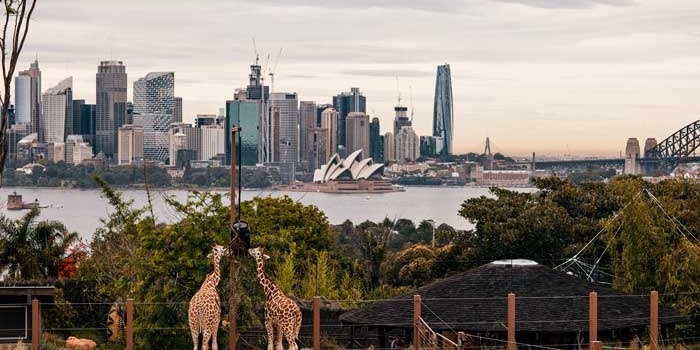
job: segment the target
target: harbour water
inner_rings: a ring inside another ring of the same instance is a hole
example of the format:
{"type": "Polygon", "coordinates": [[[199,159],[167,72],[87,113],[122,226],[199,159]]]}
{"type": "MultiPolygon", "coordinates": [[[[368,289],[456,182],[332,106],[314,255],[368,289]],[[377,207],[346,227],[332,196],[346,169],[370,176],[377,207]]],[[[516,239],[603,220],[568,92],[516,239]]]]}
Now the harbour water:
{"type": "MultiPolygon", "coordinates": [[[[379,221],[385,218],[393,219],[406,218],[418,223],[423,220],[431,219],[438,223],[446,223],[458,229],[471,229],[473,225],[457,214],[465,199],[482,196],[490,196],[488,188],[470,187],[407,187],[405,192],[388,193],[354,194],[321,193],[315,192],[287,192],[264,190],[244,190],[241,199],[245,201],[257,196],[269,196],[278,197],[286,195],[306,205],[316,205],[327,215],[331,224],[339,224],[348,219],[357,224],[366,220],[379,221]]],[[[1,214],[11,218],[18,218],[25,214],[26,210],[8,211],[5,205],[8,195],[15,191],[23,196],[25,202],[38,200],[42,207],[40,220],[57,220],[63,222],[69,230],[77,232],[87,241],[91,239],[96,229],[102,225],[101,220],[107,217],[112,209],[99,190],[60,189],[54,188],[0,188],[0,196],[2,205],[1,214]]],[[[187,190],[151,190],[154,212],[159,222],[176,223],[180,218],[179,214],[165,203],[165,198],[173,198],[182,201],[187,197],[187,190]]],[[[146,192],[142,190],[120,190],[124,198],[133,199],[136,206],[145,206],[147,202],[146,192]]],[[[532,189],[517,189],[525,192],[532,189]]]]}

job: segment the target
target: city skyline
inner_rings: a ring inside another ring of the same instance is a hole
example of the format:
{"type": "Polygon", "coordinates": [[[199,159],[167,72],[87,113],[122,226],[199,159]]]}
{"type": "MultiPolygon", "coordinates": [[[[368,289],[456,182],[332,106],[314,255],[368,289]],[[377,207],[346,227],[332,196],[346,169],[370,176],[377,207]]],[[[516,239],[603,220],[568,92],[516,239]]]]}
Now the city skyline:
{"type": "Polygon", "coordinates": [[[431,135],[435,67],[448,62],[451,67],[454,99],[455,153],[482,152],[485,137],[493,139],[494,151],[510,154],[546,153],[555,154],[620,155],[628,137],[663,139],[700,116],[700,104],[695,96],[700,86],[700,67],[696,64],[700,53],[700,27],[695,23],[700,5],[693,1],[572,0],[568,1],[512,0],[439,1],[428,7],[423,2],[407,1],[397,5],[386,2],[282,1],[267,0],[254,3],[202,1],[197,7],[198,16],[191,16],[192,6],[166,6],[161,0],[146,3],[127,1],[106,11],[92,2],[45,3],[37,7],[35,21],[18,67],[25,70],[38,54],[44,86],[52,86],[67,76],[74,76],[74,98],[95,104],[95,67],[103,60],[121,60],[127,68],[129,98],[134,80],[152,71],[175,71],[178,77],[176,96],[183,96],[184,121],[192,123],[195,114],[216,113],[233,95],[235,88],[244,88],[255,55],[251,38],[255,36],[263,65],[269,52],[272,66],[280,46],[284,48],[275,72],[275,91],[296,92],[301,100],[328,103],[338,93],[358,86],[367,98],[367,115],[380,118],[383,133],[389,130],[398,96],[396,75],[404,106],[415,107],[414,128],[418,135],[431,135]],[[141,10],[125,16],[127,10],[137,7],[141,10]],[[315,18],[314,23],[303,23],[303,18],[315,18]]]}

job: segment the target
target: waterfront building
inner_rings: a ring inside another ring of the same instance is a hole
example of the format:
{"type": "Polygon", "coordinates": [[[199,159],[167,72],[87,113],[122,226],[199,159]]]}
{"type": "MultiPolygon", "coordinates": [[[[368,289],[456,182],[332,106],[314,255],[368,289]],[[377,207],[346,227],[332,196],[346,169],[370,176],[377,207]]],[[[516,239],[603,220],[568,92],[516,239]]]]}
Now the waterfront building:
{"type": "Polygon", "coordinates": [[[65,144],[65,160],[67,164],[77,165],[81,163],[85,160],[92,159],[93,155],[92,147],[88,143],[84,141],[82,135],[68,135],[65,144]]]}
{"type": "Polygon", "coordinates": [[[346,139],[346,119],[349,113],[354,112],[359,112],[366,113],[366,97],[362,95],[359,88],[354,87],[348,92],[343,92],[333,97],[333,106],[338,113],[337,132],[337,145],[347,146],[346,139]]]}
{"type": "Polygon", "coordinates": [[[313,183],[323,183],[342,180],[351,180],[356,181],[362,179],[368,179],[376,174],[380,174],[380,170],[383,168],[383,164],[374,164],[371,158],[363,158],[363,149],[352,152],[347,158],[342,159],[337,153],[333,155],[329,161],[314,171],[313,183]]]}
{"type": "Polygon", "coordinates": [[[30,124],[29,133],[37,133],[40,127],[41,111],[41,95],[42,91],[41,78],[41,72],[38,64],[38,60],[36,60],[30,64],[30,68],[19,72],[16,81],[16,113],[16,120],[22,123],[26,123],[30,124]]]}
{"type": "Polygon", "coordinates": [[[236,140],[237,146],[241,148],[241,157],[240,161],[242,165],[254,165],[260,162],[259,145],[259,120],[260,113],[259,110],[260,105],[259,101],[237,100],[228,100],[226,103],[226,116],[224,125],[225,151],[225,164],[230,165],[231,153],[231,129],[233,125],[242,127],[238,134],[239,138],[236,140]]]}
{"type": "Polygon", "coordinates": [[[386,132],[383,139],[384,141],[384,160],[385,162],[390,161],[394,161],[396,160],[395,145],[395,141],[394,134],[391,132],[386,132]]]}
{"type": "Polygon", "coordinates": [[[102,153],[108,160],[115,161],[117,154],[117,137],[118,129],[127,122],[127,74],[122,61],[101,61],[96,76],[96,102],[95,125],[95,154],[102,153]]]}
{"type": "Polygon", "coordinates": [[[396,141],[396,158],[399,162],[414,161],[420,156],[419,149],[419,139],[411,126],[403,126],[399,132],[395,137],[396,141]]]}
{"type": "Polygon", "coordinates": [[[142,126],[127,124],[119,128],[118,135],[118,165],[130,165],[143,160],[144,156],[144,129],[142,126]]]}
{"type": "Polygon", "coordinates": [[[370,152],[370,156],[375,162],[380,163],[384,162],[384,143],[383,137],[380,133],[380,125],[379,118],[373,117],[369,127],[370,133],[369,137],[370,139],[370,146],[369,148],[370,152]]]}
{"type": "Polygon", "coordinates": [[[73,111],[72,92],[72,77],[68,77],[57,84],[56,86],[49,89],[42,94],[42,111],[41,126],[39,130],[39,142],[52,143],[64,143],[66,135],[66,124],[72,124],[73,111]]]}
{"type": "Polygon", "coordinates": [[[305,149],[307,153],[305,157],[307,160],[307,172],[313,173],[315,169],[319,169],[329,158],[328,141],[329,133],[327,129],[321,128],[313,127],[307,129],[305,138],[306,142],[306,145],[305,149]]]}
{"type": "Polygon", "coordinates": [[[329,160],[331,155],[338,152],[337,134],[338,112],[333,108],[328,106],[321,114],[320,127],[327,130],[328,134],[326,144],[326,153],[324,161],[325,162],[329,160]]]}
{"type": "Polygon", "coordinates": [[[46,144],[46,158],[48,161],[55,162],[65,161],[65,142],[51,142],[46,144]]]}
{"type": "Polygon", "coordinates": [[[225,154],[225,131],[223,125],[206,125],[199,128],[201,136],[201,141],[198,156],[199,160],[207,161],[215,157],[220,154],[225,154]]]}
{"type": "Polygon", "coordinates": [[[358,150],[370,150],[370,130],[369,116],[361,112],[351,112],[347,114],[346,123],[346,153],[352,153],[358,150]]]}
{"type": "Polygon", "coordinates": [[[316,103],[313,101],[300,101],[299,108],[299,131],[300,139],[299,146],[300,162],[305,163],[309,162],[309,158],[307,157],[310,153],[307,150],[307,142],[306,138],[309,134],[307,133],[308,129],[315,128],[316,126],[316,112],[317,114],[316,103]]]}
{"type": "Polygon", "coordinates": [[[451,78],[451,73],[449,64],[437,66],[436,86],[435,88],[433,118],[433,136],[440,137],[444,140],[444,145],[441,154],[453,154],[453,138],[454,128],[453,105],[453,100],[451,78]]]}
{"type": "Polygon", "coordinates": [[[277,132],[273,132],[272,143],[273,153],[275,156],[274,160],[280,164],[280,170],[283,181],[287,183],[293,181],[296,165],[299,161],[299,126],[298,122],[299,114],[298,99],[296,93],[271,93],[269,102],[273,126],[273,130],[280,130],[277,132]]]}

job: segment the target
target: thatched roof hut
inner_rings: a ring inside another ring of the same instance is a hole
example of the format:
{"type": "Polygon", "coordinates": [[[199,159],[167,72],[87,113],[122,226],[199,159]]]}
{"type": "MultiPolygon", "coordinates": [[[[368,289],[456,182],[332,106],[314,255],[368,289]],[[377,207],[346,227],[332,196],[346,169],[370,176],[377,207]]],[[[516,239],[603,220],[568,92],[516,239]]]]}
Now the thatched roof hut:
{"type": "MultiPolygon", "coordinates": [[[[632,296],[608,287],[591,283],[528,260],[506,260],[487,264],[424,286],[405,294],[344,313],[340,318],[344,323],[385,328],[412,328],[413,295],[419,294],[422,299],[422,318],[436,331],[463,331],[469,334],[487,334],[501,338],[506,335],[507,305],[507,294],[513,292],[516,296],[516,329],[519,339],[538,339],[537,343],[569,342],[587,338],[589,314],[589,292],[596,291],[598,295],[598,325],[599,337],[608,337],[629,341],[634,333],[643,331],[649,323],[649,296],[632,296]]],[[[659,307],[659,324],[672,324],[678,320],[679,314],[675,310],[665,307],[659,307]]]]}

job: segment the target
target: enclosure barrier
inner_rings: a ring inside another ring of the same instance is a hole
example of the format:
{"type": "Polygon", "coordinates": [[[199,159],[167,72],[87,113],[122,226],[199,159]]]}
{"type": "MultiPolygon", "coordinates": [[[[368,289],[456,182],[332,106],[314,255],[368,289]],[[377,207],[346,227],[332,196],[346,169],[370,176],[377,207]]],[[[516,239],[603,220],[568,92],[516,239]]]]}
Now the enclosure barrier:
{"type": "MultiPolygon", "coordinates": [[[[449,337],[433,330],[438,324],[429,324],[424,316],[433,311],[429,309],[420,295],[413,295],[413,320],[412,345],[415,350],[448,349],[462,350],[470,347],[464,339],[472,338],[485,339],[495,342],[501,342],[501,346],[493,347],[514,350],[519,346],[525,347],[529,344],[518,343],[516,337],[516,295],[511,293],[506,296],[507,308],[506,319],[500,324],[507,330],[507,340],[491,339],[454,330],[449,337]]],[[[310,311],[304,318],[312,318],[302,325],[302,335],[299,339],[303,347],[321,350],[325,332],[326,340],[329,335],[343,331],[347,325],[329,323],[329,318],[322,320],[322,298],[317,296],[312,299],[310,311]]],[[[44,318],[44,322],[49,322],[52,318],[42,313],[57,305],[51,304],[42,304],[35,298],[31,304],[31,350],[38,350],[43,330],[47,332],[68,332],[84,330],[104,331],[104,324],[80,325],[87,328],[54,328],[50,325],[43,329],[47,325],[42,324],[42,315],[50,318],[44,318]]],[[[185,323],[176,327],[156,329],[152,328],[138,328],[135,323],[137,307],[148,306],[153,307],[154,304],[138,304],[132,299],[127,299],[124,306],[123,341],[127,350],[134,350],[135,331],[166,332],[190,335],[185,323]]],[[[588,345],[590,349],[602,349],[602,343],[598,338],[598,298],[634,297],[647,298],[643,296],[599,296],[595,291],[588,294],[588,345]]],[[[649,327],[649,350],[659,350],[659,293],[653,290],[648,297],[650,313],[647,320],[649,327]]],[[[252,339],[263,339],[266,333],[261,330],[249,330],[239,333],[239,340],[247,334],[249,346],[260,347],[252,339]]],[[[186,319],[187,303],[162,303],[163,307],[168,309],[179,315],[180,319],[186,319]]],[[[372,341],[370,336],[360,336],[356,339],[343,339],[343,341],[358,348],[363,347],[359,341],[372,341]]],[[[565,322],[560,320],[529,320],[520,322],[565,322]]],[[[583,296],[553,297],[581,300],[583,296]]],[[[463,325],[465,329],[469,323],[478,323],[478,321],[465,320],[463,325]]],[[[375,301],[352,301],[355,305],[375,301]]],[[[385,334],[380,333],[374,337],[389,337],[385,334]]],[[[410,303],[410,300],[403,299],[396,302],[410,303]]],[[[501,302],[504,298],[489,298],[501,302]]],[[[466,302],[455,298],[454,303],[466,302]]],[[[105,309],[106,305],[100,305],[100,312],[105,309]]],[[[559,344],[563,347],[573,344],[559,344]]],[[[585,320],[567,320],[580,322],[585,320]]],[[[80,307],[77,302],[74,307],[80,307]]],[[[92,309],[83,311],[89,313],[92,309]]],[[[142,316],[145,311],[141,309],[142,316]]]]}

